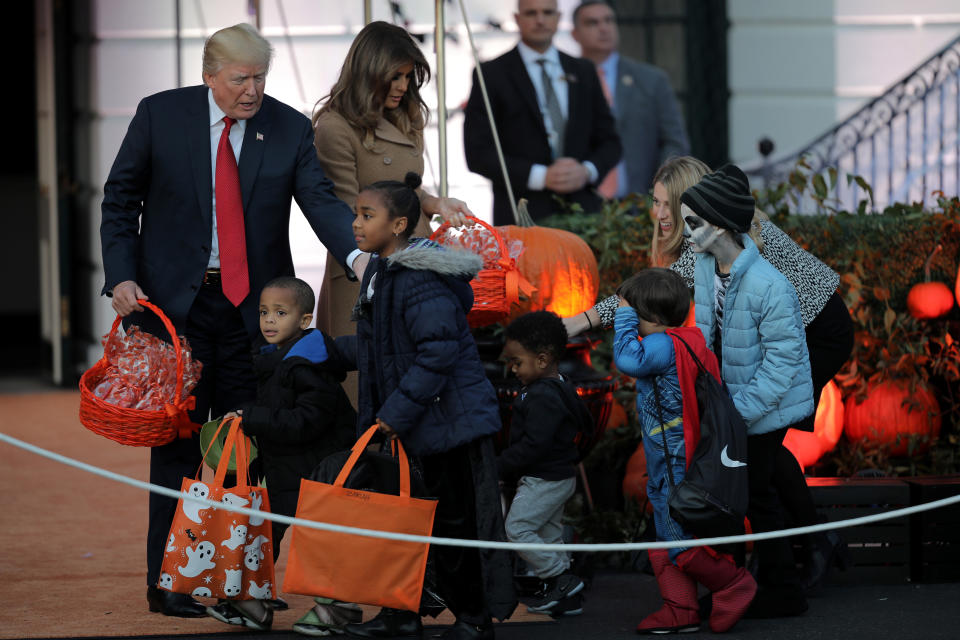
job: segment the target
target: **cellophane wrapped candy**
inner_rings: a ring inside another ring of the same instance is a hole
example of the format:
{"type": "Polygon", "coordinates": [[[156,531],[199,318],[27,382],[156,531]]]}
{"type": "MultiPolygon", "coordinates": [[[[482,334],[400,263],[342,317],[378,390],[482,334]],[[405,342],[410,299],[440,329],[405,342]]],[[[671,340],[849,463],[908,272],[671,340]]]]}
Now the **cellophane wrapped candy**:
{"type": "Polygon", "coordinates": [[[163,410],[166,404],[174,404],[187,398],[199,380],[203,364],[193,359],[190,347],[184,336],[179,336],[183,363],[183,384],[181,398],[175,398],[177,370],[175,349],[172,344],[141,330],[137,325],[132,325],[124,332],[120,330],[106,334],[103,338],[104,356],[108,363],[104,377],[94,390],[94,394],[107,402],[121,407],[152,411],[163,410]]]}

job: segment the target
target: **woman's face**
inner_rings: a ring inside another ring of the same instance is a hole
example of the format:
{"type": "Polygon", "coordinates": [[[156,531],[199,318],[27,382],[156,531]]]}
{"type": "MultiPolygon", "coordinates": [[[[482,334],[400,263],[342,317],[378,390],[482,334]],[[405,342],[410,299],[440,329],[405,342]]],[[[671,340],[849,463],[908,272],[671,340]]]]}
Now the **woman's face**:
{"type": "Polygon", "coordinates": [[[391,110],[399,107],[402,99],[409,87],[409,85],[413,78],[414,67],[413,63],[407,63],[397,69],[391,79],[384,106],[384,110],[391,110]]]}
{"type": "Polygon", "coordinates": [[[669,237],[673,232],[677,223],[672,214],[669,202],[669,196],[666,188],[662,182],[656,182],[653,187],[652,202],[652,211],[654,219],[659,226],[660,233],[662,237],[669,237]]]}

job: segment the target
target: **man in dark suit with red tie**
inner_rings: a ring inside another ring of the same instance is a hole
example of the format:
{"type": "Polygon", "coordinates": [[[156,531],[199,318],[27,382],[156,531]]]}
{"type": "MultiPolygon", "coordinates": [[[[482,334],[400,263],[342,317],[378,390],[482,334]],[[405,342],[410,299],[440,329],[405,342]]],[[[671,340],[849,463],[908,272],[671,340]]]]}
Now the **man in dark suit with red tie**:
{"type": "MultiPolygon", "coordinates": [[[[519,0],[515,17],[522,38],[517,47],[497,58],[481,65],[514,196],[528,199],[529,212],[536,219],[560,211],[554,196],[581,205],[587,213],[599,211],[601,199],[596,192],[596,185],[619,161],[622,147],[593,63],[560,53],[552,44],[560,18],[556,0],[519,0]]],[[[493,135],[475,71],[472,91],[465,109],[464,132],[465,155],[469,169],[491,180],[494,194],[494,222],[498,225],[514,223],[508,194],[495,147],[493,135]]]]}
{"type": "MultiPolygon", "coordinates": [[[[106,293],[118,314],[160,336],[168,337],[160,324],[136,302],[146,298],[161,308],[191,345],[194,358],[203,363],[192,420],[199,423],[221,415],[254,397],[256,384],[251,365],[251,343],[259,333],[259,294],[264,284],[275,277],[294,274],[289,241],[290,200],[294,198],[320,240],[340,262],[349,268],[360,268],[362,260],[351,231],[353,212],[336,197],[317,160],[309,118],[263,93],[273,51],[269,43],[245,23],[217,31],[204,45],[202,85],[164,91],[141,100],[104,186],[101,231],[106,293]]],[[[177,501],[151,493],[147,547],[149,610],[185,617],[205,615],[205,607],[188,596],[157,589],[162,557],[177,501]]],[[[197,434],[151,449],[150,482],[179,490],[182,477],[195,475],[201,462],[197,434]]]]}

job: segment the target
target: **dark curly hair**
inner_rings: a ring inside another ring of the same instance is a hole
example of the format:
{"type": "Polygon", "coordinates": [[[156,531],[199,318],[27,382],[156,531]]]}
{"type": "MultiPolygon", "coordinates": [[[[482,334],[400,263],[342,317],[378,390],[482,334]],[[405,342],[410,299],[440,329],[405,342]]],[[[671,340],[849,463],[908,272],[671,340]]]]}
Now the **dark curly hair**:
{"type": "Polygon", "coordinates": [[[522,315],[508,325],[504,332],[505,339],[516,341],[525,349],[533,353],[548,353],[555,359],[559,359],[565,352],[568,339],[568,335],[562,320],[558,315],[549,311],[536,311],[522,315]]]}
{"type": "Polygon", "coordinates": [[[670,327],[678,327],[682,326],[689,312],[690,302],[690,292],[681,276],[670,269],[653,267],[639,272],[623,282],[617,290],[617,294],[629,303],[636,311],[639,317],[647,321],[661,324],[670,327]]]}
{"type": "Polygon", "coordinates": [[[361,191],[375,192],[379,194],[387,210],[390,220],[402,217],[407,219],[407,226],[402,235],[406,238],[410,237],[419,222],[421,207],[421,202],[416,191],[422,184],[421,176],[414,172],[408,172],[403,182],[391,180],[378,181],[362,188],[361,191]]]}
{"type": "Polygon", "coordinates": [[[285,289],[292,293],[298,311],[303,314],[313,313],[315,302],[315,296],[313,291],[309,284],[299,278],[287,276],[283,276],[272,279],[262,289],[274,288],[285,289]]]}

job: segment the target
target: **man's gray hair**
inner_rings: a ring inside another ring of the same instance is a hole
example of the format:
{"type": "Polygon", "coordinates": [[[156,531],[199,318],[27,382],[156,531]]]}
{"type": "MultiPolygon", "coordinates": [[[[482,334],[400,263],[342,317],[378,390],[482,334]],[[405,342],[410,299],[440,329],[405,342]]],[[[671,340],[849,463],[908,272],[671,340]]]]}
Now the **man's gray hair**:
{"type": "Polygon", "coordinates": [[[252,26],[246,23],[241,23],[219,30],[209,37],[205,43],[203,51],[202,67],[205,74],[215,75],[227,64],[265,65],[269,69],[274,51],[269,42],[252,26]]]}

